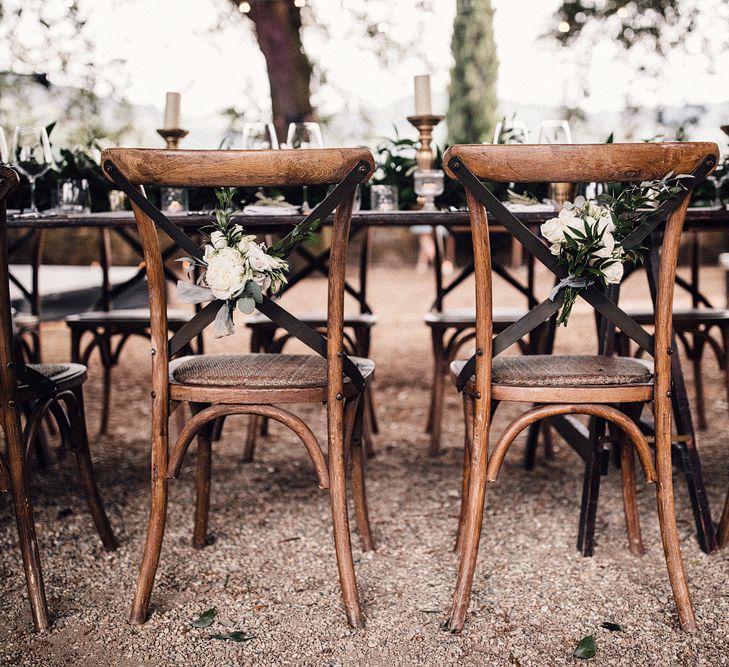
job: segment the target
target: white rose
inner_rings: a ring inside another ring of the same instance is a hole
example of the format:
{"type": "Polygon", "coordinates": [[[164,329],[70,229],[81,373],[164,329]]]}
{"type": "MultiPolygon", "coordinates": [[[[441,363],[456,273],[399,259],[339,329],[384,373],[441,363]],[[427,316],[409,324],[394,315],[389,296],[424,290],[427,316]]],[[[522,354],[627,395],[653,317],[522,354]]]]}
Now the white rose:
{"type": "Polygon", "coordinates": [[[210,240],[213,246],[217,250],[227,247],[227,242],[225,236],[222,232],[218,231],[213,231],[210,237],[210,240]]]}
{"type": "Polygon", "coordinates": [[[243,288],[245,284],[250,277],[250,273],[246,268],[239,252],[233,248],[224,247],[207,258],[208,267],[205,276],[205,282],[211,289],[214,296],[219,299],[227,299],[243,288]]]}
{"type": "Polygon", "coordinates": [[[252,279],[258,285],[264,293],[271,285],[271,278],[267,274],[258,272],[254,272],[252,278],[252,279]]]}
{"type": "Polygon", "coordinates": [[[551,244],[556,244],[563,243],[565,239],[564,236],[564,226],[562,222],[559,218],[552,218],[541,225],[540,230],[543,237],[551,244]]]}
{"type": "Polygon", "coordinates": [[[550,250],[551,254],[555,255],[559,255],[561,248],[561,244],[559,243],[554,243],[550,246],[550,250]]]}
{"type": "Polygon", "coordinates": [[[602,243],[602,247],[597,251],[592,254],[596,257],[607,258],[612,256],[615,246],[615,242],[614,238],[612,234],[608,232],[604,232],[601,239],[602,243]]]}
{"type": "Polygon", "coordinates": [[[250,243],[246,256],[250,266],[254,271],[263,272],[268,270],[271,266],[269,259],[270,257],[265,251],[265,246],[261,244],[250,243]]]}
{"type": "Polygon", "coordinates": [[[244,255],[248,253],[250,246],[254,244],[256,237],[255,235],[244,235],[240,240],[238,244],[238,248],[240,252],[244,255]]]}
{"type": "Polygon", "coordinates": [[[607,284],[619,284],[622,279],[624,271],[623,264],[616,261],[616,262],[606,267],[602,270],[606,280],[607,284]]]}

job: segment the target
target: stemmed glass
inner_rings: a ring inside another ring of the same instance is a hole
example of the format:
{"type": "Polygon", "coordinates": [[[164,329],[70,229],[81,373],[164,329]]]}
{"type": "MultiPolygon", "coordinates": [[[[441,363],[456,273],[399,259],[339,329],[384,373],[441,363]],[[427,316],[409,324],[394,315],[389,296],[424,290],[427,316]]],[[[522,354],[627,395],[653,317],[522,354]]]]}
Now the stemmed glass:
{"type": "Polygon", "coordinates": [[[244,149],[253,150],[279,149],[279,145],[274,126],[270,123],[258,122],[248,122],[244,124],[242,132],[242,144],[244,149]]]}
{"type": "Polygon", "coordinates": [[[22,125],[16,127],[14,131],[11,156],[13,165],[19,172],[28,178],[30,185],[30,204],[29,213],[38,213],[36,202],[36,181],[50,169],[53,164],[53,159],[49,140],[46,130],[41,126],[26,126],[22,125]]]}
{"type": "MultiPolygon", "coordinates": [[[[287,145],[293,149],[303,149],[322,148],[324,145],[322,134],[319,124],[314,122],[289,123],[287,135],[287,145]]],[[[303,193],[301,209],[304,213],[310,210],[310,206],[308,202],[308,187],[303,185],[303,193]]]]}
{"type": "Polygon", "coordinates": [[[529,143],[529,132],[526,124],[522,121],[516,119],[499,121],[495,127],[493,144],[524,144],[529,143]]]}
{"type": "Polygon", "coordinates": [[[0,164],[8,164],[9,162],[8,147],[6,139],[5,134],[2,128],[0,126],[0,164]]]}
{"type": "Polygon", "coordinates": [[[538,143],[543,144],[568,144],[572,143],[571,133],[569,124],[567,120],[545,120],[540,124],[538,143]]]}

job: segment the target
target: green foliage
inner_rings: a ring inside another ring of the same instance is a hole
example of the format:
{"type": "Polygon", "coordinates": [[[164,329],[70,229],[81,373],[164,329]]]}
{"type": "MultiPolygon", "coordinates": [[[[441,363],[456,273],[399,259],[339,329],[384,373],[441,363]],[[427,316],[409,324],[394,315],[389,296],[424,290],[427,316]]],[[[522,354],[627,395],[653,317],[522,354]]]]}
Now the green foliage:
{"type": "Polygon", "coordinates": [[[449,89],[449,105],[447,114],[448,132],[448,144],[453,145],[459,143],[478,143],[490,138],[494,128],[497,103],[496,88],[499,64],[493,32],[493,11],[490,0],[459,0],[457,12],[454,22],[451,48],[454,58],[449,89]]]}
{"type": "Polygon", "coordinates": [[[217,609],[214,607],[203,612],[195,619],[191,623],[192,627],[197,628],[204,628],[209,627],[213,623],[215,618],[217,614],[217,609]]]}
{"type": "Polygon", "coordinates": [[[583,637],[577,645],[573,653],[574,658],[589,660],[595,656],[597,652],[597,645],[594,635],[583,637]]]}
{"type": "Polygon", "coordinates": [[[211,639],[217,640],[230,641],[237,642],[237,643],[250,641],[256,638],[256,635],[249,634],[244,631],[231,631],[233,632],[222,634],[216,634],[211,636],[211,639]]]}

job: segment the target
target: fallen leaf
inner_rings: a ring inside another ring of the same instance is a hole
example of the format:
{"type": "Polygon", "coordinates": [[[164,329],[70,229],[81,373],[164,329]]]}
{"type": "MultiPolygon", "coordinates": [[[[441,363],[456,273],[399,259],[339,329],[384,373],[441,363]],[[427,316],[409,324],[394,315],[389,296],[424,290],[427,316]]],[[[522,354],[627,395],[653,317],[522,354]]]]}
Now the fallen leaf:
{"type": "Polygon", "coordinates": [[[196,628],[205,628],[211,626],[217,614],[217,609],[213,607],[201,613],[197,618],[192,621],[191,625],[196,628]]]}
{"type": "Polygon", "coordinates": [[[597,645],[594,636],[590,635],[581,639],[574,651],[573,656],[580,659],[591,659],[596,655],[597,649],[597,645]]]}
{"type": "Polygon", "coordinates": [[[243,631],[234,631],[229,633],[212,635],[211,639],[227,641],[240,642],[246,642],[256,638],[256,635],[250,635],[243,631]]]}
{"type": "Polygon", "coordinates": [[[616,623],[610,622],[602,622],[601,627],[610,631],[611,632],[619,632],[623,631],[622,626],[616,623]]]}

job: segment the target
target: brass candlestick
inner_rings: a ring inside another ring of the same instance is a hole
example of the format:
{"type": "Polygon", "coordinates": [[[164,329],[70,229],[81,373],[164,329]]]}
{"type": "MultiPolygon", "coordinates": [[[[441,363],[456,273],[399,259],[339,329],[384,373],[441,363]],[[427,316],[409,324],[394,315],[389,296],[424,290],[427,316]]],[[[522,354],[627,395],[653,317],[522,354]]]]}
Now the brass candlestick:
{"type": "Polygon", "coordinates": [[[188,135],[189,131],[179,128],[165,128],[163,129],[158,129],[157,133],[165,140],[167,149],[173,150],[178,148],[179,141],[188,135]]]}
{"type": "MultiPolygon", "coordinates": [[[[429,170],[433,169],[435,155],[431,147],[432,135],[433,129],[445,116],[427,114],[429,115],[416,115],[407,117],[407,120],[419,131],[419,147],[416,153],[416,162],[419,170],[429,170]]],[[[426,203],[426,199],[422,196],[418,196],[417,200],[418,204],[418,208],[422,208],[426,203]]]]}

